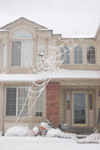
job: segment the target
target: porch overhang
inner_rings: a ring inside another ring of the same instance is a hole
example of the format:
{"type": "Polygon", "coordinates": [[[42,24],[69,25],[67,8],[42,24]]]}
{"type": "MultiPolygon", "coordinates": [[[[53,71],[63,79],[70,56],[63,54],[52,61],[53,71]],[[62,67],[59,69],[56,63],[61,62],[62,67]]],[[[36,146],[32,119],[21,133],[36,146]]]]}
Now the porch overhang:
{"type": "Polygon", "coordinates": [[[0,74],[0,82],[27,82],[40,81],[45,80],[51,78],[49,79],[57,81],[66,80],[90,80],[94,81],[92,80],[96,81],[98,80],[99,82],[100,78],[100,71],[83,70],[72,70],[62,69],[58,69],[60,70],[54,71],[48,72],[48,71],[40,73],[32,74],[0,74]]]}

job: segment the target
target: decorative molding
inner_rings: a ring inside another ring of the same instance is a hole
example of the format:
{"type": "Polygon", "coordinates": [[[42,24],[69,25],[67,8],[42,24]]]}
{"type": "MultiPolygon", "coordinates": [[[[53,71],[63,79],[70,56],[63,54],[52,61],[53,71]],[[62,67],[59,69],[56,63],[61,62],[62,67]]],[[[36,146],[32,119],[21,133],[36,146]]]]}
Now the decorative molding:
{"type": "Polygon", "coordinates": [[[60,81],[60,85],[70,85],[70,86],[72,85],[77,86],[81,85],[85,86],[83,85],[88,86],[100,86],[100,80],[82,80],[74,79],[71,79],[67,80],[62,80],[60,81]]]}

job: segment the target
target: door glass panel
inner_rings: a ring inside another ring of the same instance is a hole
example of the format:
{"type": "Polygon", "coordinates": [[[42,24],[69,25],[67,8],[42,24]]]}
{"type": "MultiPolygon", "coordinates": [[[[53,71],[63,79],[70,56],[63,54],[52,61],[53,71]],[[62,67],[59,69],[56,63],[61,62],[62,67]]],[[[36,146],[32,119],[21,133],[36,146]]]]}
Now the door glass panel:
{"type": "Polygon", "coordinates": [[[86,103],[85,99],[86,97],[85,93],[75,93],[74,96],[74,123],[77,124],[85,124],[86,122],[86,103]]]}

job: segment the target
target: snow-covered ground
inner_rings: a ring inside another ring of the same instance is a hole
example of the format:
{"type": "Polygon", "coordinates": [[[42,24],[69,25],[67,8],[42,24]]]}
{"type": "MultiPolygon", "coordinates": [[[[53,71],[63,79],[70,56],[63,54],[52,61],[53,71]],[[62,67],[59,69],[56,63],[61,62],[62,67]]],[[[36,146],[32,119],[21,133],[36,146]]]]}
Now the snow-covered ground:
{"type": "MultiPolygon", "coordinates": [[[[57,129],[52,128],[48,130],[48,131],[45,135],[39,136],[41,135],[36,136],[38,131],[39,131],[37,127],[34,127],[33,130],[31,130],[27,127],[19,126],[15,126],[10,128],[5,132],[5,136],[0,136],[0,150],[57,150],[55,149],[59,150],[63,149],[64,150],[82,150],[86,149],[91,150],[99,150],[100,148],[100,134],[96,133],[97,134],[92,134],[82,139],[78,139],[76,134],[69,133],[65,133],[61,131],[61,130],[57,128],[57,129]]],[[[46,125],[42,123],[42,126],[46,125]]]]}
{"type": "Polygon", "coordinates": [[[62,138],[50,137],[43,137],[39,136],[35,137],[13,137],[3,136],[5,137],[0,137],[0,150],[88,150],[86,149],[91,150],[100,150],[100,144],[76,144],[78,143],[74,141],[76,140],[62,138]]]}

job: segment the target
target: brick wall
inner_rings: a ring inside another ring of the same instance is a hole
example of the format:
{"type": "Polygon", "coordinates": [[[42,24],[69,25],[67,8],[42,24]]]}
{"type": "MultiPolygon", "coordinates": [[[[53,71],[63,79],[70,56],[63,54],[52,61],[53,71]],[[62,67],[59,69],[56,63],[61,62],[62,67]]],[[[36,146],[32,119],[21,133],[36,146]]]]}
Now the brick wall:
{"type": "Polygon", "coordinates": [[[47,106],[46,107],[47,111],[46,109],[47,115],[46,113],[47,117],[47,120],[48,118],[50,122],[51,122],[57,127],[59,123],[59,82],[49,82],[48,86],[47,87],[47,99],[46,104],[47,106]]]}

